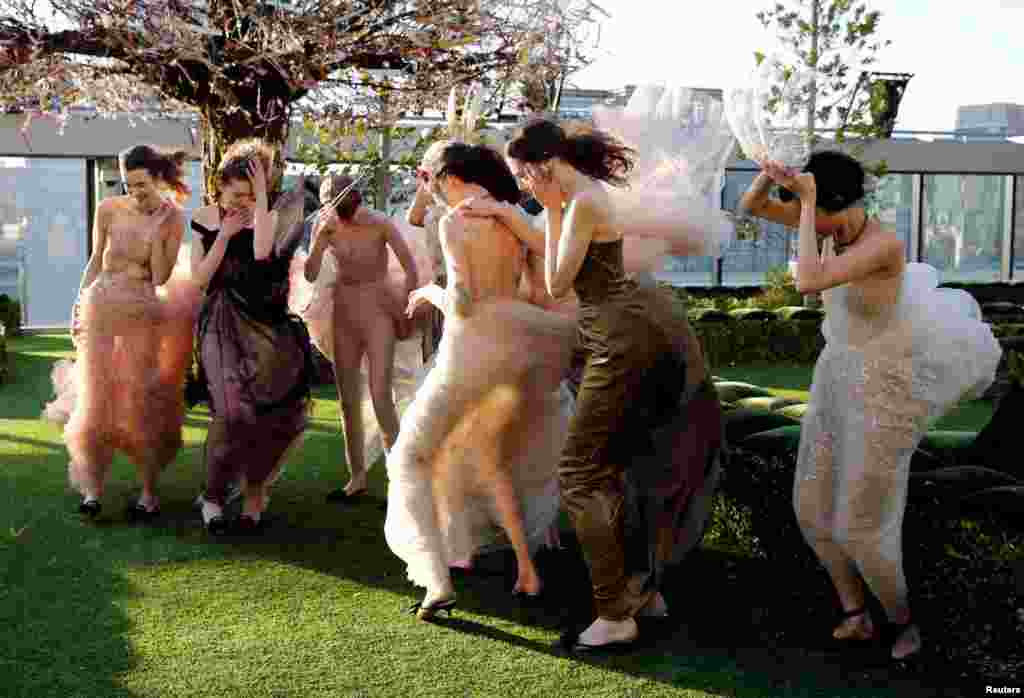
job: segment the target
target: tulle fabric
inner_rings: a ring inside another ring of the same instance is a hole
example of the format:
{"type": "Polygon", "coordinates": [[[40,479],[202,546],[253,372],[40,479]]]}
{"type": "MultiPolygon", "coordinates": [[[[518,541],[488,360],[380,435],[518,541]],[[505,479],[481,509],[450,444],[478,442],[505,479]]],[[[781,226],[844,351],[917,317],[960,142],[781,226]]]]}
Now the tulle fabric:
{"type": "Polygon", "coordinates": [[[163,468],[175,457],[182,444],[185,374],[191,363],[193,328],[202,292],[191,279],[187,245],[182,247],[168,283],[155,289],[150,283],[103,272],[82,292],[79,302],[82,323],[74,339],[78,357],[56,362],[51,373],[56,398],[45,406],[43,419],[63,425],[63,434],[70,456],[69,474],[72,485],[79,489],[101,483],[115,451],[121,451],[140,467],[163,468]]]}
{"type": "MultiPolygon", "coordinates": [[[[288,307],[305,321],[314,346],[334,364],[334,316],[336,297],[340,293],[355,322],[384,313],[394,318],[399,334],[395,347],[395,358],[392,388],[397,411],[400,416],[412,399],[426,371],[423,360],[422,333],[429,309],[425,308],[410,320],[405,313],[407,302],[405,272],[393,251],[388,248],[388,277],[378,282],[347,286],[339,290],[337,259],[330,248],[324,253],[320,272],[315,282],[311,283],[305,279],[304,267],[309,255],[301,250],[296,252],[290,267],[291,286],[288,307]]],[[[365,356],[361,367],[361,407],[366,438],[364,450],[368,468],[384,454],[382,435],[370,397],[368,363],[365,356]]],[[[393,219],[413,255],[421,284],[429,283],[435,276],[435,264],[425,231],[407,224],[400,216],[393,219]]]]}
{"type": "Polygon", "coordinates": [[[842,568],[853,562],[890,615],[907,606],[907,589],[903,572],[901,531],[912,454],[932,423],[964,399],[980,397],[993,381],[1002,354],[1000,345],[981,317],[977,303],[965,292],[937,288],[938,272],[926,264],[908,264],[894,302],[881,304],[867,300],[863,291],[850,285],[832,289],[825,294],[826,321],[822,328],[827,342],[815,366],[808,410],[803,419],[794,491],[794,507],[804,535],[823,563],[836,574],[845,574],[842,568]]]}
{"type": "Polygon", "coordinates": [[[613,135],[636,151],[636,163],[627,189],[609,188],[616,210],[617,221],[627,241],[623,256],[633,259],[626,270],[636,270],[638,263],[654,271],[666,256],[717,255],[734,236],[735,226],[721,208],[720,198],[728,159],[731,154],[734,141],[720,100],[679,88],[667,89],[650,85],[637,87],[625,108],[595,107],[594,118],[596,127],[613,135]]]}
{"type": "Polygon", "coordinates": [[[557,469],[573,408],[573,397],[562,381],[568,369],[575,338],[575,325],[570,317],[519,301],[493,300],[475,304],[471,318],[449,317],[434,363],[402,419],[398,441],[387,459],[389,487],[385,536],[391,550],[407,564],[408,577],[414,584],[436,590],[446,585],[450,565],[502,540],[490,485],[495,479],[490,467],[499,467],[510,476],[523,513],[527,537],[532,546],[540,545],[559,512],[557,469]]]}

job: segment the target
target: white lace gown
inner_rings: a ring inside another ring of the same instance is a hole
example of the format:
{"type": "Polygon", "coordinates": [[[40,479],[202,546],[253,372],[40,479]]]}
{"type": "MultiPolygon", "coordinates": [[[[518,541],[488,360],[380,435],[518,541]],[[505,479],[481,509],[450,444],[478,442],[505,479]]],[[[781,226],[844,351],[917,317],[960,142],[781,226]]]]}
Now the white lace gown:
{"type": "Polygon", "coordinates": [[[895,302],[870,301],[860,288],[847,285],[824,292],[826,319],[822,329],[827,342],[815,366],[809,406],[803,420],[794,491],[795,512],[807,539],[827,567],[853,562],[887,610],[907,603],[901,557],[901,532],[911,457],[930,425],[963,399],[979,398],[993,382],[1002,351],[997,340],[984,322],[977,303],[967,292],[937,288],[937,270],[925,264],[907,264],[895,302]]]}

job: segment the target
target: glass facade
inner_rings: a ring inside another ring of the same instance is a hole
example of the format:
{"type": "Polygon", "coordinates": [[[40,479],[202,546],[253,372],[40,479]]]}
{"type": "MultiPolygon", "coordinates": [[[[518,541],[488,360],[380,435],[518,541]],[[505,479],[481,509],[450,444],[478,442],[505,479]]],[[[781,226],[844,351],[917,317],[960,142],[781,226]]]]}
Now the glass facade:
{"type": "MultiPolygon", "coordinates": [[[[120,193],[120,177],[115,159],[0,157],[0,293],[21,300],[26,327],[66,326],[89,251],[89,215],[101,198],[120,193]]],[[[906,242],[908,260],[927,262],[938,269],[944,282],[1024,281],[1024,176],[894,173],[882,179],[879,188],[883,221],[906,242]]],[[[758,220],[757,239],[732,241],[722,258],[671,258],[658,278],[677,286],[746,286],[763,284],[767,271],[786,266],[795,253],[796,230],[758,220]]],[[[752,167],[728,169],[722,193],[722,207],[732,212],[757,173],[752,167]]],[[[190,163],[189,183],[194,191],[185,208],[190,212],[203,203],[203,181],[200,162],[190,163]]],[[[316,209],[315,195],[309,195],[309,213],[316,209]]]]}
{"type": "Polygon", "coordinates": [[[22,323],[27,326],[66,326],[87,259],[87,184],[85,160],[68,158],[15,158],[0,158],[0,292],[19,299],[22,307],[22,323]]]}
{"type": "Polygon", "coordinates": [[[1007,178],[1002,176],[950,175],[926,175],[923,179],[922,238],[921,260],[938,269],[942,280],[953,282],[992,282],[1000,280],[1005,215],[1007,178]]]}

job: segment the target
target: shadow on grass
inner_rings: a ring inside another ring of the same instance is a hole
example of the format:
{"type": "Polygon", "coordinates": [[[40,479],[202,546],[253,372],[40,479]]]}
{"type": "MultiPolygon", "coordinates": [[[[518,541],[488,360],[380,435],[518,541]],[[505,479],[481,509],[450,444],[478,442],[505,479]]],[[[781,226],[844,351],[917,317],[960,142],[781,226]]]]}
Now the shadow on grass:
{"type": "MultiPolygon", "coordinates": [[[[128,581],[115,568],[104,554],[96,533],[84,529],[72,514],[62,512],[63,502],[49,502],[37,497],[26,503],[29,488],[9,477],[0,474],[0,502],[4,503],[0,536],[0,623],[3,630],[4,651],[0,655],[3,695],[62,698],[68,696],[134,696],[116,678],[137,663],[127,637],[131,625],[123,609],[124,602],[135,593],[128,581]]],[[[28,469],[32,464],[7,457],[4,468],[28,469]]]]}
{"type": "MultiPolygon", "coordinates": [[[[274,560],[404,596],[409,604],[421,594],[407,582],[402,564],[390,552],[383,537],[385,482],[380,463],[371,472],[371,494],[347,507],[326,504],[322,497],[339,482],[340,435],[321,418],[307,433],[306,441],[275,488],[266,528],[259,537],[209,540],[191,503],[203,480],[197,444],[190,444],[161,480],[162,519],[142,532],[130,530],[121,511],[137,487],[125,478],[111,480],[100,520],[90,525],[79,522],[71,495],[57,497],[54,481],[42,482],[36,475],[40,457],[51,468],[64,468],[60,454],[10,459],[2,484],[12,533],[0,528],[5,596],[0,596],[0,623],[16,640],[11,669],[13,695],[128,695],[115,678],[133,667],[128,622],[120,608],[133,591],[116,569],[141,562],[120,544],[127,540],[168,551],[185,560],[201,557],[274,560]]],[[[702,548],[669,575],[664,591],[676,620],[644,628],[644,641],[632,652],[617,656],[574,656],[571,660],[677,687],[736,695],[964,695],[959,669],[925,658],[915,670],[895,670],[880,651],[836,653],[823,646],[833,624],[834,602],[827,582],[759,561],[702,548]]],[[[439,628],[500,642],[551,656],[565,656],[561,649],[464,616],[471,614],[553,631],[586,624],[591,616],[589,579],[573,537],[566,531],[566,551],[542,554],[537,562],[548,585],[542,601],[525,605],[510,596],[516,568],[510,552],[496,552],[481,558],[474,573],[457,578],[459,610],[439,628]]],[[[15,340],[17,391],[6,387],[0,418],[36,418],[48,394],[50,365],[71,344],[67,338],[31,337],[15,340]]],[[[59,450],[58,441],[4,435],[7,441],[36,449],[59,450]]],[[[207,423],[202,410],[189,414],[188,426],[203,430],[207,423]]],[[[926,635],[940,641],[942,628],[925,628],[926,635]]],[[[794,369],[790,389],[802,389],[794,369]]]]}

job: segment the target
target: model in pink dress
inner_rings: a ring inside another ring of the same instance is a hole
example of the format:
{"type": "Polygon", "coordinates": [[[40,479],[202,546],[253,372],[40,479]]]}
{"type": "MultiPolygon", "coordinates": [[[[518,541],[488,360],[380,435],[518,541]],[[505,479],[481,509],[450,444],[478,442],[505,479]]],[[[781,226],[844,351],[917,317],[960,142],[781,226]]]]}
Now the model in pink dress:
{"type": "Polygon", "coordinates": [[[156,489],[159,474],[176,456],[182,444],[184,374],[191,360],[193,318],[199,294],[188,278],[187,264],[175,269],[185,225],[183,210],[170,198],[189,193],[183,179],[184,153],[166,153],[145,144],[123,152],[119,161],[129,195],[106,198],[97,208],[92,251],[73,312],[72,334],[77,353],[76,361],[59,361],[52,372],[57,398],[45,408],[44,417],[64,425],[64,437],[70,456],[69,472],[71,483],[84,495],[79,511],[93,517],[100,513],[107,474],[115,451],[123,452],[136,466],[142,485],[142,495],[128,512],[132,518],[149,519],[160,512],[156,489]]]}

